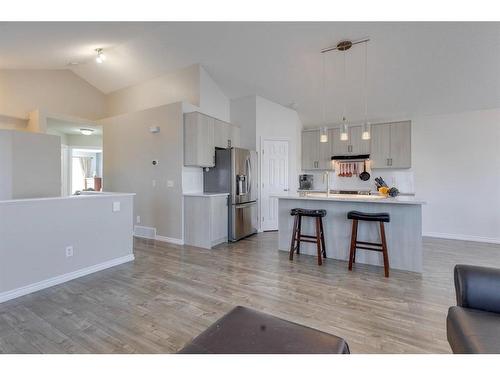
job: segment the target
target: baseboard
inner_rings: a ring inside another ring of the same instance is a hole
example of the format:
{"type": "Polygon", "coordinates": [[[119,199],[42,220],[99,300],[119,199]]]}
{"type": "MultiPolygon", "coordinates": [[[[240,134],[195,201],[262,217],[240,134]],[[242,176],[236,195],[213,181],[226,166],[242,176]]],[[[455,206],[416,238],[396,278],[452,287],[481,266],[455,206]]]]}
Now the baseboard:
{"type": "Polygon", "coordinates": [[[500,244],[500,238],[495,238],[476,236],[469,235],[451,234],[447,233],[429,232],[425,232],[422,236],[428,237],[448,239],[467,241],[487,243],[500,244]]]}
{"type": "Polygon", "coordinates": [[[130,254],[122,257],[117,258],[101,263],[75,271],[54,277],[5,292],[0,293],[0,303],[16,298],[50,287],[75,279],[84,276],[134,260],[134,254],[130,254]]]}
{"type": "Polygon", "coordinates": [[[157,241],[170,243],[180,245],[184,245],[184,240],[180,239],[167,237],[163,236],[156,235],[155,239],[157,240],[157,241]]]}

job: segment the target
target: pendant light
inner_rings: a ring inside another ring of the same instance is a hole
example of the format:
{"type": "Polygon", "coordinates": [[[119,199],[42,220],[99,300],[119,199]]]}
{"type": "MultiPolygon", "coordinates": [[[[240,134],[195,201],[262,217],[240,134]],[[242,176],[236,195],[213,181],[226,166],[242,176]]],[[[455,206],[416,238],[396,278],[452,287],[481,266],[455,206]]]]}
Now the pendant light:
{"type": "MultiPolygon", "coordinates": [[[[325,54],[322,54],[323,79],[322,81],[323,89],[322,111],[323,119],[323,124],[326,124],[326,79],[325,58],[325,54]]],[[[328,141],[328,131],[326,127],[324,127],[320,129],[320,142],[323,143],[327,143],[328,141]]]]}
{"type": "Polygon", "coordinates": [[[371,125],[369,121],[368,123],[368,43],[365,42],[365,67],[364,78],[365,100],[365,120],[363,124],[362,136],[362,140],[370,140],[371,138],[371,125]]]}
{"type": "Polygon", "coordinates": [[[342,124],[340,134],[340,140],[343,141],[348,141],[349,136],[348,133],[348,124],[345,116],[346,110],[346,99],[345,95],[346,89],[346,49],[344,49],[343,52],[343,72],[344,100],[342,118],[342,124]]]}

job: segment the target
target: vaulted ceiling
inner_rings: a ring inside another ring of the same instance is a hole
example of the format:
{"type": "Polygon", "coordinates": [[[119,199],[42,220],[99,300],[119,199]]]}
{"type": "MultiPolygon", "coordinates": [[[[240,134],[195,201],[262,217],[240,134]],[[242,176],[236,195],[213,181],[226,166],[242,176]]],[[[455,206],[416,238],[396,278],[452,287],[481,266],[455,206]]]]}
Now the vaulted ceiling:
{"type": "Polygon", "coordinates": [[[364,117],[364,95],[368,93],[368,114],[371,119],[500,107],[500,23],[373,23],[367,22],[345,23],[339,22],[317,23],[249,23],[219,22],[147,23],[105,22],[49,23],[0,23],[0,69],[69,69],[105,93],[135,84],[195,63],[201,63],[229,98],[257,94],[284,105],[294,104],[303,122],[307,125],[338,122],[344,109],[348,118],[355,121],[364,117]],[[319,51],[344,39],[354,40],[369,36],[368,53],[368,89],[365,91],[364,76],[365,49],[362,44],[354,47],[346,53],[346,80],[343,76],[343,53],[333,52],[323,56],[319,51]],[[104,48],[108,58],[105,64],[96,64],[94,49],[99,47],[104,48]],[[323,62],[327,79],[323,82],[323,62]]]}

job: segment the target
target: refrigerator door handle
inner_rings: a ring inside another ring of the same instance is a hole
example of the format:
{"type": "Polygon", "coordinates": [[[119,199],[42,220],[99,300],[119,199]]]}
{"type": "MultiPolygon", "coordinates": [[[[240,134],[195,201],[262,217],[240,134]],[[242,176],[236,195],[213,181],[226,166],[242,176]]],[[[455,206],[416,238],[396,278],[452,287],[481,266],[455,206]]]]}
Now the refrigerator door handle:
{"type": "Polygon", "coordinates": [[[250,158],[248,158],[246,159],[247,177],[247,193],[249,194],[251,193],[252,179],[252,170],[250,158]]]}
{"type": "Polygon", "coordinates": [[[235,204],[234,207],[238,208],[242,208],[249,207],[255,205],[256,205],[256,201],[254,201],[252,202],[245,203],[239,204],[235,204]]]}

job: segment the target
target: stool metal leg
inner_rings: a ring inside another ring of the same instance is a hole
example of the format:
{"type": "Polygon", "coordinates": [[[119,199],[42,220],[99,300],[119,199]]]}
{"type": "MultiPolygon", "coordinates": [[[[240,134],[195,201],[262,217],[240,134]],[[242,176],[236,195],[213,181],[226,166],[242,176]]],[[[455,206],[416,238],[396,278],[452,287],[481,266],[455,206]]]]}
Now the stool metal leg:
{"type": "Polygon", "coordinates": [[[294,222],[293,226],[291,243],[290,247],[289,260],[293,260],[293,254],[295,249],[295,245],[297,234],[298,216],[297,214],[294,218],[294,222]]]}
{"type": "Polygon", "coordinates": [[[385,277],[389,277],[389,263],[387,246],[385,232],[384,222],[380,221],[380,228],[382,245],[382,249],[384,264],[385,277]]]}
{"type": "Polygon", "coordinates": [[[323,226],[323,222],[321,216],[319,219],[320,223],[321,239],[322,248],[322,252],[323,258],[326,258],[326,250],[324,234],[323,226]]]}
{"type": "Polygon", "coordinates": [[[357,238],[358,220],[353,220],[352,226],[351,241],[349,263],[348,269],[351,271],[354,260],[355,255],[357,238]]]}
{"type": "Polygon", "coordinates": [[[322,258],[321,243],[320,224],[320,218],[318,217],[316,217],[316,237],[317,253],[318,265],[322,265],[322,258]]]}

